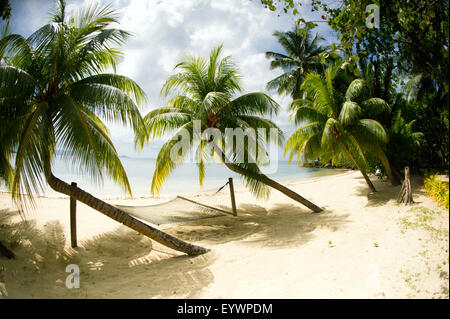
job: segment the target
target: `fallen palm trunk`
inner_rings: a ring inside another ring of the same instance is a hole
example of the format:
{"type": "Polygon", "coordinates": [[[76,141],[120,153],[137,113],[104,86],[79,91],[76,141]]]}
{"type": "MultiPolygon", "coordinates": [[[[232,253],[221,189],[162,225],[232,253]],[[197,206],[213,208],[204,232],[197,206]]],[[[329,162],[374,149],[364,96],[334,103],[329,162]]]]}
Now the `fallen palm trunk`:
{"type": "MultiPolygon", "coordinates": [[[[322,208],[309,201],[300,195],[286,187],[271,179],[265,175],[260,173],[256,174],[252,173],[251,175],[256,179],[269,186],[279,191],[294,200],[302,204],[310,209],[315,212],[321,212],[322,208]]],[[[221,158],[223,163],[232,171],[241,175],[249,175],[249,173],[243,168],[230,162],[220,148],[213,142],[211,143],[215,151],[221,158]]]]}
{"type": "Polygon", "coordinates": [[[57,178],[50,172],[47,175],[47,181],[51,188],[58,192],[62,193],[71,197],[104,214],[109,217],[166,246],[175,250],[183,252],[189,255],[198,255],[203,254],[209,251],[208,249],[188,243],[148,225],[131,216],[119,209],[97,198],[75,186],[72,186],[57,178]]]}

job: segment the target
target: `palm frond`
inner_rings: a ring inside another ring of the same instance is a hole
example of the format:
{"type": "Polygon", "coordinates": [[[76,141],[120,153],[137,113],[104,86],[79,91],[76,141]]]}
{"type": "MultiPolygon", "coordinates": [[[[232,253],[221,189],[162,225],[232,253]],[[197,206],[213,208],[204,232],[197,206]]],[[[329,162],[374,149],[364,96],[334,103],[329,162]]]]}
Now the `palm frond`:
{"type": "Polygon", "coordinates": [[[323,123],[317,122],[309,122],[296,129],[287,140],[285,145],[284,152],[285,156],[289,151],[289,161],[291,161],[294,155],[297,154],[297,160],[298,162],[303,154],[305,160],[310,159],[315,159],[319,157],[322,152],[321,149],[321,138],[324,126],[323,123]]]}
{"type": "Polygon", "coordinates": [[[328,118],[326,114],[324,114],[315,108],[313,107],[314,105],[312,101],[306,101],[298,99],[290,102],[289,108],[292,109],[292,116],[295,124],[299,124],[310,121],[313,122],[326,122],[328,118]],[[312,105],[311,107],[307,105],[312,105]]]}
{"type": "Polygon", "coordinates": [[[279,110],[279,104],[269,96],[263,93],[259,92],[254,92],[245,94],[238,97],[231,101],[229,105],[230,109],[229,111],[234,115],[263,115],[272,116],[278,114],[279,110]]]}
{"type": "Polygon", "coordinates": [[[367,159],[361,146],[358,142],[355,137],[347,132],[344,132],[342,137],[341,142],[338,146],[342,151],[340,152],[336,152],[336,154],[343,154],[348,155],[347,158],[353,160],[357,165],[363,169],[363,171],[367,171],[368,167],[367,159]]]}
{"type": "Polygon", "coordinates": [[[343,105],[341,111],[339,115],[339,122],[343,125],[345,126],[350,125],[357,121],[360,117],[362,113],[361,108],[357,103],[349,101],[347,101],[343,103],[343,105]]]}
{"type": "Polygon", "coordinates": [[[165,107],[161,107],[150,112],[144,117],[144,124],[147,129],[149,134],[149,138],[159,138],[173,130],[174,130],[192,120],[191,115],[176,108],[165,107]]]}
{"type": "Polygon", "coordinates": [[[107,174],[124,189],[127,193],[131,195],[131,188],[127,176],[116,151],[107,133],[103,129],[103,125],[99,125],[97,117],[91,118],[88,113],[83,112],[82,108],[68,96],[62,96],[57,101],[61,106],[61,111],[55,116],[54,121],[56,143],[60,145],[63,149],[70,150],[69,158],[71,159],[74,166],[78,166],[80,170],[89,176],[99,185],[103,179],[103,169],[105,169],[107,174]]]}
{"type": "MultiPolygon", "coordinates": [[[[18,146],[15,158],[14,171],[14,177],[10,185],[12,196],[22,211],[24,205],[30,204],[34,205],[34,197],[43,193],[45,182],[45,157],[54,150],[54,139],[49,129],[48,120],[45,115],[48,108],[46,102],[36,106],[35,110],[25,119],[18,146]]],[[[51,159],[47,158],[48,162],[51,159]]]]}
{"type": "Polygon", "coordinates": [[[329,149],[335,147],[337,140],[339,137],[343,132],[340,125],[338,121],[333,118],[329,118],[325,124],[323,132],[321,139],[321,146],[325,149],[329,149]]]}
{"type": "Polygon", "coordinates": [[[124,93],[132,98],[135,103],[139,106],[143,106],[148,100],[146,93],[143,90],[137,83],[128,77],[116,74],[110,74],[104,73],[102,74],[98,74],[88,77],[76,82],[72,85],[83,84],[102,84],[110,86],[122,91],[124,93]]]}
{"type": "Polygon", "coordinates": [[[0,99],[13,99],[22,101],[30,98],[36,88],[37,84],[35,79],[29,74],[25,71],[19,68],[13,66],[5,65],[0,65],[0,99]]]}
{"type": "Polygon", "coordinates": [[[152,180],[151,188],[151,192],[153,196],[157,196],[160,192],[163,184],[173,170],[177,167],[183,163],[184,159],[188,156],[189,152],[183,152],[176,154],[177,160],[174,160],[174,156],[173,152],[177,150],[175,147],[179,141],[178,137],[184,131],[189,132],[192,137],[193,123],[189,122],[180,127],[167,142],[164,143],[159,152],[156,160],[155,169],[152,180]]]}
{"type": "Polygon", "coordinates": [[[266,84],[267,90],[277,90],[279,95],[287,94],[295,98],[302,97],[302,93],[301,84],[306,74],[313,71],[318,71],[321,65],[321,57],[326,53],[327,49],[319,44],[324,40],[316,33],[313,39],[309,29],[304,33],[299,33],[299,29],[296,25],[292,31],[285,32],[275,31],[273,34],[286,52],[284,53],[279,53],[271,51],[266,52],[266,58],[271,59],[270,68],[273,69],[281,68],[284,73],[266,84]]]}
{"type": "Polygon", "coordinates": [[[135,131],[139,131],[143,129],[143,123],[141,115],[137,106],[133,100],[125,93],[121,90],[111,85],[95,83],[76,83],[70,87],[70,91],[69,96],[79,104],[98,114],[106,120],[113,121],[126,125],[130,125],[135,131]]]}
{"type": "Polygon", "coordinates": [[[338,117],[338,110],[334,107],[334,99],[329,94],[328,86],[326,81],[319,75],[314,73],[308,73],[303,82],[302,87],[307,93],[307,98],[313,100],[317,108],[328,116],[338,117]]]}
{"type": "Polygon", "coordinates": [[[365,88],[366,82],[362,79],[355,79],[349,85],[345,94],[345,97],[347,101],[357,101],[357,100],[363,93],[365,88]]]}
{"type": "Polygon", "coordinates": [[[378,122],[374,120],[370,119],[360,119],[354,127],[352,127],[351,131],[353,135],[357,136],[357,138],[368,142],[368,147],[372,143],[377,143],[384,144],[388,142],[388,135],[386,131],[382,125],[378,122]]]}
{"type": "Polygon", "coordinates": [[[373,116],[374,116],[378,115],[383,112],[390,112],[390,109],[391,110],[389,106],[384,100],[380,98],[375,97],[366,100],[361,103],[361,107],[364,112],[369,112],[367,113],[373,116]]]}

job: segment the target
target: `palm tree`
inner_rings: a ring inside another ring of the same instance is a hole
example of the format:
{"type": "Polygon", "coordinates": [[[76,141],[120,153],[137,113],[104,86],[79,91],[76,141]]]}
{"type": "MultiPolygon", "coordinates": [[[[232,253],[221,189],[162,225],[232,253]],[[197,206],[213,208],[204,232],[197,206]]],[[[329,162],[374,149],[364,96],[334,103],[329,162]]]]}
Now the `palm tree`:
{"type": "Polygon", "coordinates": [[[387,61],[388,64],[387,71],[382,74],[380,73],[379,62],[372,63],[364,54],[358,54],[359,58],[358,62],[361,72],[361,77],[364,81],[364,89],[361,93],[366,97],[377,97],[381,98],[391,106],[388,112],[382,112],[374,117],[374,114],[363,114],[376,120],[383,125],[389,137],[389,141],[386,147],[386,153],[389,163],[390,171],[387,172],[392,186],[396,186],[401,184],[401,176],[398,169],[395,164],[395,155],[399,152],[395,137],[396,133],[392,131],[395,116],[398,112],[397,109],[400,105],[402,101],[400,93],[393,93],[395,89],[391,80],[392,76],[391,60],[387,61]],[[394,152],[390,151],[394,148],[394,152]]]}
{"type": "Polygon", "coordinates": [[[106,203],[76,187],[70,185],[54,176],[52,172],[52,164],[57,154],[57,149],[64,150],[63,155],[72,160],[72,164],[97,181],[101,181],[105,173],[131,195],[131,189],[127,176],[109,136],[108,130],[100,118],[131,126],[136,133],[145,128],[137,105],[146,102],[146,95],[133,80],[115,73],[104,73],[114,68],[122,54],[113,46],[121,45],[130,34],[122,30],[111,27],[117,21],[117,13],[109,7],[91,6],[66,19],[65,2],[61,0],[49,24],[43,26],[26,39],[19,35],[11,34],[0,40],[0,47],[7,53],[0,66],[0,114],[6,117],[8,128],[0,130],[3,157],[11,161],[11,148],[15,150],[14,175],[8,182],[13,196],[19,205],[26,208],[34,196],[42,193],[45,182],[56,191],[70,196],[143,234],[172,248],[191,254],[205,253],[206,249],[183,242],[141,222],[113,206],[106,203]],[[3,134],[9,130],[15,134],[3,134]]]}
{"type": "MultiPolygon", "coordinates": [[[[2,124],[0,128],[0,184],[3,180],[7,186],[12,179],[13,170],[9,160],[13,154],[13,145],[11,145],[11,141],[15,138],[17,134],[12,128],[16,127],[18,123],[13,120],[23,115],[19,113],[22,109],[11,110],[11,108],[1,107],[0,110],[0,120],[2,124]]],[[[0,30],[0,46],[0,66],[4,62],[7,57],[6,56],[7,43],[3,40],[10,34],[9,29],[9,21],[7,21],[0,30]]],[[[0,101],[4,101],[2,91],[3,83],[0,83],[0,101]]]]}
{"type": "MultiPolygon", "coordinates": [[[[265,129],[266,135],[264,139],[270,143],[281,144],[283,137],[281,130],[272,121],[261,117],[265,115],[272,116],[278,112],[279,105],[265,93],[255,92],[235,97],[235,94],[242,91],[239,81],[239,77],[237,69],[228,56],[220,58],[222,46],[211,50],[209,59],[199,57],[187,56],[175,67],[179,72],[169,77],[160,92],[166,96],[171,95],[166,105],[149,112],[144,119],[149,134],[141,137],[136,141],[141,147],[151,138],[158,138],[170,132],[174,132],[173,136],[162,147],[157,157],[156,166],[152,180],[151,191],[154,195],[159,193],[163,183],[170,173],[186,159],[188,152],[175,161],[170,154],[178,142],[178,137],[181,131],[189,132],[189,137],[193,137],[196,123],[202,134],[208,134],[209,129],[214,129],[220,131],[222,137],[215,139],[213,135],[209,135],[202,139],[195,151],[200,183],[202,185],[205,174],[205,166],[211,159],[212,154],[217,154],[226,167],[242,176],[246,185],[255,196],[265,198],[269,197],[269,190],[267,186],[271,186],[314,211],[320,211],[321,209],[296,193],[262,174],[258,165],[266,160],[268,156],[263,156],[252,161],[248,160],[241,161],[242,155],[236,147],[228,150],[224,146],[231,142],[226,133],[226,128],[241,129],[265,129]],[[278,134],[274,137],[270,135],[270,129],[276,130],[278,134]]],[[[254,142],[258,149],[265,151],[258,153],[267,155],[265,149],[265,142],[250,136],[244,143],[244,153],[251,157],[250,142],[254,142]]],[[[193,149],[195,143],[189,143],[189,147],[193,149]]]]}
{"type": "Polygon", "coordinates": [[[294,100],[302,97],[301,85],[307,73],[321,70],[321,61],[323,56],[328,52],[328,48],[319,45],[324,39],[317,34],[313,37],[310,29],[300,29],[297,25],[293,30],[286,32],[276,31],[273,34],[287,53],[266,52],[266,57],[272,60],[270,64],[270,69],[274,69],[281,68],[285,73],[268,82],[266,86],[267,90],[277,90],[280,95],[290,95],[294,100]]]}
{"type": "Polygon", "coordinates": [[[341,63],[336,63],[328,67],[322,76],[313,72],[306,76],[302,86],[306,93],[306,98],[294,100],[290,105],[295,124],[303,124],[286,140],[285,153],[290,152],[289,161],[297,153],[297,161],[304,160],[315,160],[320,158],[325,162],[338,160],[344,158],[351,161],[361,172],[371,191],[375,192],[376,190],[366,173],[367,169],[367,163],[366,154],[370,153],[380,159],[390,175],[390,168],[384,150],[384,146],[388,139],[384,128],[380,123],[369,118],[360,118],[365,114],[376,115],[390,108],[385,101],[379,98],[364,99],[365,82],[361,79],[352,80],[344,95],[333,88],[333,81],[341,69],[341,63]]]}

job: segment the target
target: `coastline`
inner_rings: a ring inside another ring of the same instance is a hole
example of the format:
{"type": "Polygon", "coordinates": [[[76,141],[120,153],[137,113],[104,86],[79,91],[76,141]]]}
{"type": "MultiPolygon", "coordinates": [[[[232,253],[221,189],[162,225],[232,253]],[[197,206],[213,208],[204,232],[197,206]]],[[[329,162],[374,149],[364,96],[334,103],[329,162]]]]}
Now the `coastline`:
{"type": "MultiPolygon", "coordinates": [[[[35,211],[28,213],[26,222],[16,213],[7,194],[0,194],[0,206],[3,234],[20,237],[22,242],[10,248],[18,255],[14,260],[0,259],[3,268],[4,288],[9,298],[448,298],[448,213],[427,196],[418,180],[413,180],[413,194],[416,204],[412,206],[397,205],[395,200],[400,187],[393,187],[386,181],[372,179],[379,192],[370,194],[361,175],[355,171],[285,184],[326,210],[316,215],[274,190],[269,201],[261,201],[254,198],[244,189],[236,189],[238,217],[226,216],[160,226],[160,229],[182,239],[212,249],[210,253],[195,257],[188,257],[152,241],[80,203],[77,214],[79,249],[70,249],[69,212],[69,200],[65,198],[41,198],[35,211]],[[78,264],[81,270],[81,289],[66,289],[65,284],[67,264],[78,264]]],[[[196,195],[195,200],[214,206],[226,205],[230,202],[227,194],[213,195],[209,193],[196,195]]],[[[108,202],[115,204],[147,205],[159,201],[155,199],[115,199],[108,202]]],[[[0,239],[8,243],[12,237],[0,239]]]]}
{"type": "MultiPolygon", "coordinates": [[[[178,195],[191,196],[195,197],[199,195],[207,196],[216,192],[222,185],[220,185],[214,188],[210,187],[195,192],[185,191],[179,192],[171,190],[162,192],[160,196],[154,198],[148,191],[147,195],[143,193],[139,194],[135,194],[131,197],[127,195],[116,195],[112,196],[104,194],[98,194],[92,193],[93,196],[103,200],[131,200],[142,199],[158,201],[160,199],[172,199],[178,195]]],[[[307,183],[323,177],[337,175],[353,171],[354,170],[343,168],[325,168],[330,171],[328,173],[317,176],[310,176],[290,177],[286,176],[278,177],[279,176],[271,177],[281,183],[286,183],[286,185],[290,185],[294,183],[307,183]]],[[[54,193],[56,194],[46,194],[38,196],[35,198],[64,199],[68,199],[69,196],[62,194],[54,193]]],[[[235,192],[242,191],[246,191],[245,186],[235,182],[235,192]]],[[[11,194],[11,192],[0,189],[0,194],[11,194]]],[[[148,181],[148,188],[150,189],[151,180],[148,181]]],[[[224,184],[228,181],[224,178],[223,182],[224,184]]],[[[193,182],[198,184],[198,179],[193,182]]],[[[324,168],[315,168],[318,169],[326,169],[324,168]]]]}

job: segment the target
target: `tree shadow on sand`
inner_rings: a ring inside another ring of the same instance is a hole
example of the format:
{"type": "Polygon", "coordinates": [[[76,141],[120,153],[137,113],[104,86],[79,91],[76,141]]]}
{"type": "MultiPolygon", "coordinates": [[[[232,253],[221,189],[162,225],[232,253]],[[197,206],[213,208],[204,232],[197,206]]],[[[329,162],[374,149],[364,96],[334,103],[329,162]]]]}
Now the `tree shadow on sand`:
{"type": "Polygon", "coordinates": [[[52,286],[60,286],[58,280],[55,276],[55,269],[62,269],[63,272],[66,265],[74,262],[75,253],[65,247],[65,237],[62,225],[58,222],[50,222],[43,226],[43,230],[37,229],[35,221],[19,218],[19,212],[11,210],[0,210],[0,240],[13,250],[16,255],[15,259],[10,260],[0,256],[0,266],[1,272],[0,279],[4,284],[3,297],[44,298],[48,296],[47,291],[52,289],[52,286]],[[35,289],[24,289],[25,295],[16,296],[15,292],[22,289],[20,287],[36,284],[41,285],[37,290],[41,292],[38,296],[35,289]]]}
{"type": "Polygon", "coordinates": [[[84,242],[78,250],[79,254],[83,259],[81,269],[84,273],[85,287],[102,284],[101,295],[97,293],[95,288],[86,288],[90,297],[111,298],[195,298],[201,291],[205,287],[213,281],[213,276],[207,267],[215,260],[215,254],[211,252],[200,256],[186,256],[153,242],[148,238],[134,231],[122,227],[111,233],[106,233],[84,242]]]}
{"type": "MultiPolygon", "coordinates": [[[[356,187],[356,191],[359,196],[367,196],[368,201],[366,206],[375,207],[383,206],[389,202],[392,201],[396,203],[398,195],[401,189],[401,185],[396,186],[392,186],[389,180],[372,179],[373,183],[378,192],[371,193],[368,187],[365,183],[360,186],[356,187]]],[[[418,196],[426,194],[423,188],[423,181],[420,176],[411,176],[411,182],[413,195],[413,199],[416,199],[418,196]]],[[[364,181],[362,176],[360,177],[361,181],[364,181]]],[[[415,200],[415,204],[421,203],[415,200]]]]}
{"type": "Polygon", "coordinates": [[[195,298],[202,289],[213,281],[213,277],[207,267],[215,258],[214,252],[194,257],[179,255],[162,247],[154,248],[150,239],[122,226],[118,227],[115,231],[102,234],[81,243],[79,248],[73,249],[67,246],[64,229],[58,221],[47,223],[42,229],[38,229],[34,221],[11,222],[12,218],[18,215],[18,211],[0,210],[0,239],[16,252],[16,258],[11,260],[0,257],[0,280],[3,284],[3,297],[16,298],[184,298],[195,298]],[[68,264],[76,264],[80,269],[80,288],[66,288],[66,277],[71,274],[65,271],[68,264]]]}
{"type": "MultiPolygon", "coordinates": [[[[43,228],[37,228],[33,221],[10,222],[19,212],[0,211],[0,237],[17,255],[16,259],[10,260],[0,257],[0,267],[9,298],[197,298],[203,289],[214,281],[214,276],[208,268],[216,259],[215,251],[196,257],[186,256],[155,243],[148,238],[123,226],[119,226],[115,231],[101,234],[89,240],[79,242],[79,248],[73,249],[69,247],[62,225],[57,221],[47,223],[43,228]],[[66,285],[66,279],[69,274],[65,271],[68,264],[77,264],[80,269],[80,288],[68,289],[66,285]]],[[[278,204],[267,210],[259,205],[239,205],[237,217],[222,217],[206,219],[166,226],[166,231],[183,239],[204,244],[222,244],[233,241],[239,241],[245,245],[275,248],[303,245],[315,237],[313,230],[323,227],[336,231],[346,223],[347,215],[336,215],[332,212],[326,211],[317,215],[293,204],[278,204]]]]}
{"type": "Polygon", "coordinates": [[[329,211],[325,211],[321,213],[313,213],[293,204],[279,204],[272,207],[268,210],[258,205],[241,204],[238,208],[238,217],[222,217],[207,219],[200,221],[185,223],[179,225],[170,231],[174,235],[186,240],[195,242],[200,241],[207,243],[222,244],[233,241],[240,241],[246,244],[277,248],[303,245],[315,237],[313,231],[318,228],[323,227],[330,229],[334,231],[346,223],[347,215],[337,215],[329,211]]]}

